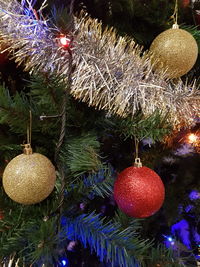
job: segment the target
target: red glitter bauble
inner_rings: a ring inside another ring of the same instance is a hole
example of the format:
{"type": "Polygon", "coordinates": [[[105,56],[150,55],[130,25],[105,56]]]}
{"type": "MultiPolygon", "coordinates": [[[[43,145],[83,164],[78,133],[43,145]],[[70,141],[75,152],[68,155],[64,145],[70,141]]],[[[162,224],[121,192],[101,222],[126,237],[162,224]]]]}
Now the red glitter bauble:
{"type": "Polygon", "coordinates": [[[152,170],[144,166],[142,167],[132,167],[127,168],[120,173],[117,178],[114,185],[114,197],[117,204],[120,209],[126,214],[132,217],[139,218],[143,218],[148,217],[152,215],[159,210],[163,203],[165,194],[165,191],[163,183],[159,176],[152,170]]]}

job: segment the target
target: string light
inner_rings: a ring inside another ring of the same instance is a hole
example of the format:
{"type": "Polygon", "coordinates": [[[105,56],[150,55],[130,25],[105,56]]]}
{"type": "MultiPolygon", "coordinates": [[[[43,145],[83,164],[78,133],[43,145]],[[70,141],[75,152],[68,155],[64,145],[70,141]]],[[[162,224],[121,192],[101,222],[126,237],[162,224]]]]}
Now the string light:
{"type": "Polygon", "coordinates": [[[62,260],[62,265],[65,266],[66,266],[67,263],[66,260],[62,260]]]}
{"type": "Polygon", "coordinates": [[[64,35],[60,35],[59,40],[61,46],[65,48],[68,48],[70,46],[70,42],[71,42],[70,38],[69,38],[64,35]]]}
{"type": "Polygon", "coordinates": [[[200,193],[196,190],[192,190],[189,194],[190,201],[191,200],[196,200],[200,198],[200,193]]]}
{"type": "Polygon", "coordinates": [[[192,133],[190,135],[189,133],[188,139],[189,143],[193,143],[197,142],[198,138],[198,136],[192,133]]]}
{"type": "Polygon", "coordinates": [[[170,236],[162,235],[165,237],[166,241],[170,242],[167,244],[171,243],[169,244],[173,246],[175,244],[174,239],[170,236]]]}
{"type": "Polygon", "coordinates": [[[172,237],[169,237],[166,239],[170,242],[172,242],[173,238],[172,240],[172,237]]]}
{"type": "Polygon", "coordinates": [[[61,267],[65,267],[64,266],[66,267],[69,266],[69,262],[67,258],[63,258],[61,261],[61,267]]]}
{"type": "Polygon", "coordinates": [[[200,153],[200,133],[198,130],[197,132],[188,134],[187,137],[187,143],[191,144],[194,148],[195,147],[197,153],[200,153]]]}

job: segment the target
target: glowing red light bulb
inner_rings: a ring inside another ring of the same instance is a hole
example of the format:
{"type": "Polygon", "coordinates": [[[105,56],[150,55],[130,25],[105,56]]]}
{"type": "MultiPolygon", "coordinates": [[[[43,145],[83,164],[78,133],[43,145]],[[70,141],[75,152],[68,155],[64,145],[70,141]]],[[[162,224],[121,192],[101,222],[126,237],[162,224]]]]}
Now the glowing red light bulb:
{"type": "Polygon", "coordinates": [[[64,48],[68,48],[70,44],[71,40],[64,35],[61,35],[59,38],[61,46],[66,47],[64,48]]]}

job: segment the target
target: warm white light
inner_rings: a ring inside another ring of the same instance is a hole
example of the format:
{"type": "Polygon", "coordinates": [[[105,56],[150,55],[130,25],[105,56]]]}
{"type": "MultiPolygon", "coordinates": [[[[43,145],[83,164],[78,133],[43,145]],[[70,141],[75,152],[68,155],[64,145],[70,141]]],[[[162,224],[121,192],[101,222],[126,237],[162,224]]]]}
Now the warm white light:
{"type": "Polygon", "coordinates": [[[188,137],[188,139],[190,143],[194,143],[197,142],[198,136],[192,133],[192,135],[191,133],[188,137]]]}

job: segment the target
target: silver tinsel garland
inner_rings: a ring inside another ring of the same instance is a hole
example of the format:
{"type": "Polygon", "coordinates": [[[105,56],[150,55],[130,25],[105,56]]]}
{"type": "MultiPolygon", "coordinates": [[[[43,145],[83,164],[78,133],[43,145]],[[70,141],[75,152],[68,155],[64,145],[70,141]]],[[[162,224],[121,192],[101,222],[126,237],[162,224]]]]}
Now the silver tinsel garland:
{"type": "MultiPolygon", "coordinates": [[[[144,116],[149,116],[156,110],[160,110],[164,114],[168,113],[168,119],[176,129],[185,126],[189,127],[195,124],[196,118],[200,117],[200,92],[196,87],[194,82],[192,85],[184,84],[180,79],[174,83],[166,78],[164,73],[157,73],[153,72],[150,58],[147,53],[141,56],[142,52],[141,48],[128,38],[124,37],[118,37],[112,28],[103,30],[101,23],[86,16],[75,18],[75,27],[74,31],[69,33],[69,38],[72,38],[71,48],[73,55],[73,63],[75,67],[73,74],[71,93],[75,98],[85,102],[90,106],[106,110],[110,113],[114,113],[124,117],[129,115],[133,116],[139,110],[143,112],[144,116]]],[[[23,63],[26,71],[35,72],[52,72],[63,76],[67,75],[68,67],[68,50],[63,48],[59,43],[59,37],[61,33],[57,27],[52,25],[47,19],[43,17],[42,11],[45,6],[45,1],[37,12],[33,8],[31,2],[23,0],[21,5],[15,0],[0,0],[0,43],[5,43],[10,46],[7,48],[11,53],[19,64],[23,63]]]]}

